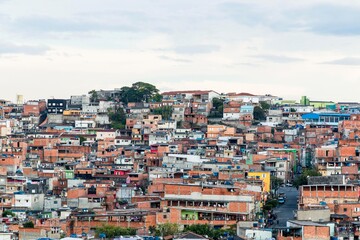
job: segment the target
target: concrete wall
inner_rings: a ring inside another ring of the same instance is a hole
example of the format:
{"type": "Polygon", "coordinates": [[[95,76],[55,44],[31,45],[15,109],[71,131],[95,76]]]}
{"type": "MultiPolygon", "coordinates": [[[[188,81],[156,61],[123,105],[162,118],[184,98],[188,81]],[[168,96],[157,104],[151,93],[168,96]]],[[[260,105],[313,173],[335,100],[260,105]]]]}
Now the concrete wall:
{"type": "Polygon", "coordinates": [[[345,175],[334,175],[330,176],[319,176],[309,177],[308,180],[308,185],[328,184],[345,184],[345,175]]]}
{"type": "Polygon", "coordinates": [[[61,114],[48,114],[48,123],[55,123],[59,124],[63,123],[63,115],[61,114]]]}
{"type": "Polygon", "coordinates": [[[25,207],[34,210],[43,210],[44,204],[44,194],[16,194],[15,197],[15,202],[14,206],[17,207],[25,207]]]}
{"type": "Polygon", "coordinates": [[[322,220],[323,221],[330,221],[330,209],[318,209],[314,210],[298,210],[297,213],[297,220],[302,220],[307,221],[309,220],[317,222],[322,220]]]}
{"type": "Polygon", "coordinates": [[[239,237],[245,237],[247,239],[260,239],[258,240],[265,239],[272,239],[272,232],[268,230],[249,229],[248,229],[245,230],[245,235],[239,237]]]}
{"type": "Polygon", "coordinates": [[[44,208],[45,210],[58,209],[61,207],[61,198],[46,198],[44,201],[44,208]]]}

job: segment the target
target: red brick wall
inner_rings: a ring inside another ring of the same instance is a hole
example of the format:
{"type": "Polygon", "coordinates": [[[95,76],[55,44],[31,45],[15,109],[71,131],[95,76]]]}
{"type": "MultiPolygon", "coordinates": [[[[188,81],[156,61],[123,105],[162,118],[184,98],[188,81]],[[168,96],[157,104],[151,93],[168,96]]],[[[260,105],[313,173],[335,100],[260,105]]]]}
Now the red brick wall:
{"type": "Polygon", "coordinates": [[[330,239],[330,228],[327,226],[304,226],[303,229],[303,238],[304,240],[309,239],[315,239],[319,240],[323,239],[326,240],[330,239]]]}

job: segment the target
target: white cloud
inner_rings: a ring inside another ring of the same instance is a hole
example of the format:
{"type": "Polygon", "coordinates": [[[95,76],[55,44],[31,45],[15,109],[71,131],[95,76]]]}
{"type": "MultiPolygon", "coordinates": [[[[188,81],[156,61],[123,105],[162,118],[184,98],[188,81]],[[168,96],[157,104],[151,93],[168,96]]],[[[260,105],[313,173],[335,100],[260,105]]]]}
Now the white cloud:
{"type": "Polygon", "coordinates": [[[260,59],[266,61],[277,63],[289,63],[303,61],[304,59],[293,57],[286,56],[282,55],[278,55],[264,54],[265,55],[261,55],[249,56],[251,57],[260,59]]]}
{"type": "Polygon", "coordinates": [[[81,94],[97,88],[106,89],[130,84],[136,81],[150,82],[162,89],[214,88],[220,91],[239,91],[259,93],[269,93],[295,99],[304,94],[319,99],[359,100],[355,89],[349,89],[346,96],[339,90],[336,83],[353,83],[359,80],[357,68],[348,66],[356,66],[360,65],[358,43],[360,39],[360,3],[354,1],[318,0],[290,1],[264,1],[236,0],[229,2],[222,0],[176,0],[172,1],[90,0],[36,0],[30,1],[15,0],[1,2],[0,17],[0,33],[2,37],[0,44],[0,65],[3,69],[2,78],[11,91],[4,92],[2,97],[12,98],[17,92],[33,98],[40,98],[52,96],[67,97],[71,94],[81,94]],[[62,83],[55,90],[50,86],[49,81],[62,83]],[[318,91],[326,85],[326,91],[318,91]]]}
{"type": "Polygon", "coordinates": [[[5,42],[0,42],[0,55],[9,54],[15,54],[34,55],[42,55],[48,52],[50,49],[49,47],[41,45],[33,45],[21,44],[17,44],[5,42]]]}
{"type": "Polygon", "coordinates": [[[344,57],[346,58],[342,58],[326,62],[322,62],[325,64],[329,64],[342,65],[360,65],[360,58],[352,57],[344,57]]]}

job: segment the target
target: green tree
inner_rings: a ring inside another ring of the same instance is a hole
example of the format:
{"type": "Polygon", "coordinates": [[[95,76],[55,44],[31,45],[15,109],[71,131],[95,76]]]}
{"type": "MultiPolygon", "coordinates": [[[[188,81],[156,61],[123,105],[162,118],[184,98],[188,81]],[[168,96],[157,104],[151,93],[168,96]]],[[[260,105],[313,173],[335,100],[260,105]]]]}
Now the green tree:
{"type": "Polygon", "coordinates": [[[27,221],[29,222],[25,222],[23,225],[24,228],[34,228],[34,223],[31,221],[27,221]]]}
{"type": "Polygon", "coordinates": [[[13,218],[15,215],[13,212],[9,210],[5,210],[4,212],[3,210],[2,217],[12,216],[13,218]]]}
{"type": "Polygon", "coordinates": [[[97,227],[95,231],[96,237],[99,237],[100,234],[105,234],[107,238],[113,238],[117,236],[124,236],[124,235],[128,236],[132,236],[136,235],[136,229],[130,228],[119,227],[105,224],[106,225],[100,226],[102,227],[97,227]]]}
{"type": "Polygon", "coordinates": [[[161,102],[163,98],[164,97],[160,94],[158,93],[154,95],[151,100],[153,102],[161,102]]]}
{"type": "Polygon", "coordinates": [[[151,99],[160,92],[159,91],[154,85],[148,83],[142,82],[137,82],[133,84],[132,87],[133,88],[140,94],[145,102],[147,102],[151,99]]]}
{"type": "Polygon", "coordinates": [[[271,200],[266,201],[265,205],[263,206],[263,210],[265,213],[266,216],[267,212],[274,208],[278,205],[278,201],[274,199],[269,199],[271,200]]]}
{"type": "Polygon", "coordinates": [[[190,231],[203,236],[206,236],[211,239],[216,239],[214,240],[220,239],[227,235],[228,236],[235,236],[236,234],[236,226],[231,226],[230,228],[226,229],[215,229],[209,225],[207,224],[195,224],[193,225],[187,226],[184,230],[184,232],[186,232],[190,231]]]}
{"type": "Polygon", "coordinates": [[[219,98],[213,98],[212,100],[213,106],[215,109],[219,109],[218,108],[223,106],[224,100],[219,98]]]}
{"type": "Polygon", "coordinates": [[[142,82],[137,82],[131,85],[131,87],[127,87],[127,86],[121,88],[120,93],[120,98],[122,102],[126,104],[129,102],[149,102],[149,101],[154,99],[159,100],[161,95],[159,94],[159,90],[153,85],[148,83],[142,82]]]}
{"type": "Polygon", "coordinates": [[[271,185],[272,190],[275,190],[275,193],[279,188],[284,182],[283,179],[273,176],[270,177],[271,185]]]}
{"type": "Polygon", "coordinates": [[[174,109],[170,106],[164,106],[157,108],[153,109],[153,114],[161,115],[164,120],[168,120],[171,119],[172,114],[173,110],[174,109]]]}
{"type": "Polygon", "coordinates": [[[270,109],[270,104],[268,102],[264,101],[260,101],[260,107],[264,110],[266,111],[270,109]]]}
{"type": "Polygon", "coordinates": [[[81,146],[83,142],[87,140],[86,139],[84,136],[79,136],[80,144],[81,146]]]}
{"type": "Polygon", "coordinates": [[[278,203],[278,201],[274,199],[273,199],[266,201],[266,205],[271,206],[269,207],[273,208],[277,207],[278,203]]]}
{"type": "Polygon", "coordinates": [[[109,120],[110,118],[112,128],[117,129],[123,129],[125,128],[126,120],[126,115],[123,108],[119,107],[117,107],[116,106],[115,111],[108,110],[109,120]]]}
{"type": "Polygon", "coordinates": [[[187,226],[184,230],[184,232],[186,232],[190,231],[203,236],[213,237],[213,232],[214,230],[210,225],[206,224],[194,224],[187,226]]]}
{"type": "Polygon", "coordinates": [[[90,94],[90,101],[93,102],[97,102],[98,100],[98,95],[96,91],[97,90],[92,90],[87,93],[90,94]]]}
{"type": "Polygon", "coordinates": [[[183,121],[177,121],[177,128],[182,128],[183,126],[183,121]]]}
{"type": "Polygon", "coordinates": [[[254,119],[259,121],[264,120],[266,120],[266,115],[264,111],[261,107],[257,106],[255,106],[254,109],[253,115],[254,119]]]}
{"type": "Polygon", "coordinates": [[[130,102],[140,102],[141,96],[139,94],[134,88],[125,86],[121,88],[120,97],[121,101],[126,104],[130,102]]]}
{"type": "Polygon", "coordinates": [[[308,177],[313,176],[321,176],[321,172],[320,174],[316,169],[306,169],[303,173],[295,178],[294,182],[294,186],[297,188],[298,188],[303,185],[306,185],[308,182],[308,177]]]}
{"type": "Polygon", "coordinates": [[[161,237],[168,236],[172,236],[180,232],[179,227],[180,226],[176,223],[165,223],[163,224],[159,224],[156,226],[155,233],[156,236],[163,236],[161,237]]]}
{"type": "Polygon", "coordinates": [[[222,118],[223,116],[223,110],[224,100],[219,98],[213,98],[212,102],[213,106],[213,107],[209,115],[209,118],[222,118]]]}

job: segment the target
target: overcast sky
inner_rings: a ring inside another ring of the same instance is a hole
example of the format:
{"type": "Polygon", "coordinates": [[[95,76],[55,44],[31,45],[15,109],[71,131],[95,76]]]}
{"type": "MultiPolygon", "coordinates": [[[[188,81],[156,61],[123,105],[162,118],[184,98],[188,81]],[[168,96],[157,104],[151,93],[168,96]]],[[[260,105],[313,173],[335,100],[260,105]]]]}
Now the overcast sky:
{"type": "Polygon", "coordinates": [[[256,94],[271,94],[297,100],[304,94],[313,100],[360,101],[358,86],[360,85],[360,1],[334,0],[321,1],[315,0],[289,1],[263,0],[235,1],[209,0],[14,0],[0,0],[0,98],[15,100],[16,94],[23,94],[25,99],[54,98],[67,98],[71,95],[84,94],[93,89],[114,89],[139,81],[152,83],[162,91],[190,89],[212,89],[221,92],[250,92],[256,94]]]}

